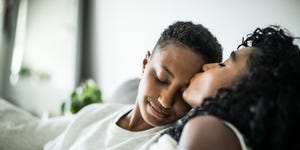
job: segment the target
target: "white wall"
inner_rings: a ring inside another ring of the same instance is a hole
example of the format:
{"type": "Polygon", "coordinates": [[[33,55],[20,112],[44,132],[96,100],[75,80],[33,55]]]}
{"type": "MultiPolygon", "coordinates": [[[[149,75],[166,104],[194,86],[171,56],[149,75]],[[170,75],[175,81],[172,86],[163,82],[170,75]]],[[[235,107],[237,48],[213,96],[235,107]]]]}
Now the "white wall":
{"type": "Polygon", "coordinates": [[[224,48],[224,57],[226,58],[232,50],[235,50],[242,37],[251,32],[257,27],[264,27],[271,24],[278,24],[287,28],[296,35],[300,36],[300,0],[249,0],[245,1],[241,0],[205,0],[147,0],[98,0],[96,6],[97,24],[97,33],[96,37],[100,70],[99,74],[100,84],[104,97],[108,98],[119,84],[125,80],[134,77],[140,77],[142,65],[142,60],[147,50],[152,50],[161,32],[169,25],[178,20],[188,21],[190,20],[196,23],[200,23],[207,27],[218,39],[224,48]]]}

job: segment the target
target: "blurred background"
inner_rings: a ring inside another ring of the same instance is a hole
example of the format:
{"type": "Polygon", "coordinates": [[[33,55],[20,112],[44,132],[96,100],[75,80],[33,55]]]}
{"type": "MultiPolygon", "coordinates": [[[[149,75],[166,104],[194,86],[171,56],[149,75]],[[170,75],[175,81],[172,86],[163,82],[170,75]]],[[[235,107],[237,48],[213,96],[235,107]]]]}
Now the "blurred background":
{"type": "Polygon", "coordinates": [[[300,0],[294,0],[214,0],[112,0],[0,0],[0,96],[25,109],[37,116],[41,116],[46,113],[54,115],[59,114],[60,105],[81,82],[87,79],[94,79],[102,91],[103,100],[108,101],[119,85],[127,80],[140,77],[142,72],[142,61],[147,51],[151,51],[163,30],[169,25],[178,20],[204,24],[218,39],[224,49],[224,59],[228,56],[231,51],[236,49],[237,45],[241,42],[242,37],[253,31],[256,27],[264,27],[272,24],[281,25],[289,30],[296,36],[300,37],[300,0]]]}

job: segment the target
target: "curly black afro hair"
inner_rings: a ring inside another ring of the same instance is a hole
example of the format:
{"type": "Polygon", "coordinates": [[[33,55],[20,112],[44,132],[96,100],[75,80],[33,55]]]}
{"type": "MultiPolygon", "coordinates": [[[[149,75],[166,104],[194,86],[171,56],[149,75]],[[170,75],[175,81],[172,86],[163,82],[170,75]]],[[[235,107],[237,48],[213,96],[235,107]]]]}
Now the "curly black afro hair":
{"type": "Polygon", "coordinates": [[[248,59],[248,65],[249,75],[243,78],[238,84],[231,88],[226,88],[218,90],[217,94],[211,98],[205,99],[203,103],[188,114],[182,120],[182,124],[167,132],[177,140],[179,140],[184,124],[191,118],[200,115],[212,115],[224,120],[228,121],[235,125],[244,136],[248,147],[254,150],[267,150],[265,149],[280,150],[286,149],[293,150],[300,150],[300,142],[299,138],[300,132],[300,93],[298,89],[300,85],[300,49],[292,42],[296,39],[286,31],[278,26],[270,26],[263,29],[258,28],[244,40],[240,46],[251,47],[257,47],[260,52],[251,54],[248,59]]]}
{"type": "Polygon", "coordinates": [[[212,35],[208,29],[204,27],[200,24],[193,24],[193,23],[189,21],[187,22],[177,21],[166,29],[164,30],[156,44],[152,53],[154,54],[157,49],[162,48],[168,44],[172,43],[174,44],[178,44],[182,46],[187,47],[193,50],[196,54],[200,54],[207,63],[218,62],[222,61],[222,48],[216,38],[212,35]]]}

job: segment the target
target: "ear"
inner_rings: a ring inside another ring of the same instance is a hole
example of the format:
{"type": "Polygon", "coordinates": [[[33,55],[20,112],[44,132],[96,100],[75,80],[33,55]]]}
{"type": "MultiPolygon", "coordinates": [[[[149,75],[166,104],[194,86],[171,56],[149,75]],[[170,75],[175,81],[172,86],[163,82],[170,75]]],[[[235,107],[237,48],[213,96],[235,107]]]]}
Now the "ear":
{"type": "Polygon", "coordinates": [[[145,58],[143,60],[143,66],[142,73],[144,73],[144,70],[146,66],[150,60],[150,57],[151,55],[149,51],[147,51],[145,58]]]}

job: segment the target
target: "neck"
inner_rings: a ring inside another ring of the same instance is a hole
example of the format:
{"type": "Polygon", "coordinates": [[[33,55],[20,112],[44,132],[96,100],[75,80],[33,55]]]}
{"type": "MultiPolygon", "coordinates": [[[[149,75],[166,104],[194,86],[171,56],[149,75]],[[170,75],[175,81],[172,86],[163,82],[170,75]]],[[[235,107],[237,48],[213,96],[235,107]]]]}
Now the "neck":
{"type": "Polygon", "coordinates": [[[138,104],[136,104],[134,108],[128,113],[123,116],[118,120],[117,125],[124,129],[131,131],[143,131],[149,129],[154,127],[150,125],[146,122],[145,121],[142,116],[140,110],[138,106],[138,104]]]}

